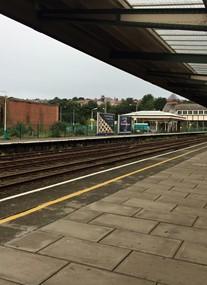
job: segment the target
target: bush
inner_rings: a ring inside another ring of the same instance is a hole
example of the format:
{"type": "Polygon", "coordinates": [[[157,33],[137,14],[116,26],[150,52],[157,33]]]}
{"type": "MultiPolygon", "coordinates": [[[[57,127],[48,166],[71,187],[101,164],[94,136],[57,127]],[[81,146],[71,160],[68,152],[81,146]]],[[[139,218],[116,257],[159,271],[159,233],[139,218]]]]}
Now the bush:
{"type": "Polygon", "coordinates": [[[11,137],[17,137],[22,138],[23,135],[27,133],[28,133],[28,129],[27,128],[24,124],[25,123],[20,122],[18,123],[14,126],[10,128],[7,129],[7,134],[8,138],[11,137]]]}
{"type": "Polygon", "coordinates": [[[65,134],[66,134],[67,130],[67,124],[64,122],[56,122],[58,123],[53,123],[55,124],[51,125],[50,129],[52,138],[53,137],[60,137],[62,133],[65,134]]]}
{"type": "Polygon", "coordinates": [[[85,127],[80,125],[78,126],[76,126],[76,130],[75,130],[77,135],[85,135],[85,127]]]}

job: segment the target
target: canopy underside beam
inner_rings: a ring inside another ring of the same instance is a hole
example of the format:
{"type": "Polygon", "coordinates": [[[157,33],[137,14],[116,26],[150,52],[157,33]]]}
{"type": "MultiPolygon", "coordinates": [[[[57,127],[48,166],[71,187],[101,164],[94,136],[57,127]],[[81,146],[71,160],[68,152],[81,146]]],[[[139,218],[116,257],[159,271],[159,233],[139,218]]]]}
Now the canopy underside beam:
{"type": "Polygon", "coordinates": [[[205,8],[177,9],[179,8],[169,9],[50,9],[40,6],[37,10],[37,14],[39,18],[46,20],[65,20],[77,23],[85,24],[102,25],[106,25],[129,26],[146,28],[169,29],[195,30],[200,31],[207,31],[207,9],[205,8]]]}
{"type": "Polygon", "coordinates": [[[154,53],[146,52],[126,51],[117,51],[115,50],[111,52],[111,59],[124,59],[141,60],[160,61],[174,62],[193,63],[207,63],[207,55],[205,54],[198,54],[172,53],[154,53]]]}

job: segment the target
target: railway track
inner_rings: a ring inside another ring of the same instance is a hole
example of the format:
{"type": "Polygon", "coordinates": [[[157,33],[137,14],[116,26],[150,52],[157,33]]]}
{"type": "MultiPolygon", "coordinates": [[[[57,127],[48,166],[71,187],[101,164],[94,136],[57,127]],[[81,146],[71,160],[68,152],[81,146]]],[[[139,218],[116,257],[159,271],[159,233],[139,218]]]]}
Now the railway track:
{"type": "Polygon", "coordinates": [[[38,155],[31,154],[26,157],[8,157],[0,160],[0,192],[8,190],[15,186],[22,186],[23,184],[25,188],[28,183],[47,180],[50,185],[50,179],[54,179],[54,177],[60,177],[64,175],[76,175],[88,171],[92,171],[95,169],[105,168],[120,164],[127,161],[132,161],[136,159],[168,151],[174,150],[203,142],[207,142],[206,136],[195,137],[188,137],[187,140],[183,138],[167,140],[162,140],[154,142],[150,142],[143,144],[123,144],[119,145],[115,144],[111,145],[105,145],[87,148],[78,148],[66,150],[62,152],[44,152],[38,155]]]}

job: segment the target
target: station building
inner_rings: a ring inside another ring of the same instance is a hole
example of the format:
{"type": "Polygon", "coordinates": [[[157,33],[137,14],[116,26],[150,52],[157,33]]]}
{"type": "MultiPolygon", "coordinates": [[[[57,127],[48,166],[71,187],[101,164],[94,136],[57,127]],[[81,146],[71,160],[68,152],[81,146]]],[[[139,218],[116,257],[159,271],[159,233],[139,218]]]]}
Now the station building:
{"type": "Polygon", "coordinates": [[[5,122],[5,108],[6,110],[6,123],[7,127],[11,127],[16,125],[18,123],[22,123],[26,125],[29,125],[35,129],[38,125],[43,127],[44,129],[48,129],[53,124],[58,121],[59,115],[59,109],[57,105],[49,105],[48,103],[44,103],[40,101],[26,100],[16,99],[18,98],[0,96],[0,127],[3,127],[5,122]]]}
{"type": "Polygon", "coordinates": [[[167,100],[167,102],[163,109],[164,112],[167,112],[178,115],[178,116],[182,116],[186,118],[186,122],[181,123],[181,129],[184,131],[194,131],[198,130],[199,131],[206,130],[207,128],[207,108],[195,103],[187,103],[185,104],[180,102],[179,98],[174,94],[172,94],[167,100]]]}

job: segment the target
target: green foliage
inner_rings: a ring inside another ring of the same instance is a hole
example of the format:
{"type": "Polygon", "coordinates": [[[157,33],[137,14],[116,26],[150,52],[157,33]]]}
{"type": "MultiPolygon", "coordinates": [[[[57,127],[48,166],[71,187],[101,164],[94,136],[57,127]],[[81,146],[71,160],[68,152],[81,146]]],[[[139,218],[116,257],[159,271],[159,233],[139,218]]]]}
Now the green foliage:
{"type": "Polygon", "coordinates": [[[140,104],[139,105],[139,110],[158,110],[162,111],[167,101],[166,98],[158,97],[159,98],[154,98],[154,96],[150,94],[146,94],[148,95],[144,95],[142,99],[140,104]]]}
{"type": "Polygon", "coordinates": [[[13,137],[17,137],[22,138],[23,136],[24,135],[29,133],[30,131],[31,133],[31,127],[29,128],[23,123],[22,122],[18,122],[15,126],[8,128],[7,129],[7,136],[8,138],[13,137]]]}
{"type": "Polygon", "coordinates": [[[162,111],[167,101],[166,98],[158,97],[157,99],[156,97],[154,104],[154,108],[155,110],[159,110],[162,111]]]}
{"type": "Polygon", "coordinates": [[[78,135],[87,135],[88,130],[87,127],[88,126],[84,126],[79,124],[75,126],[75,134],[78,135]]]}
{"type": "Polygon", "coordinates": [[[50,104],[55,104],[59,106],[60,117],[60,121],[70,123],[72,124],[77,123],[86,124],[91,115],[91,110],[98,107],[96,102],[92,100],[91,100],[87,103],[83,105],[80,104],[79,100],[82,100],[82,98],[73,97],[73,99],[58,99],[57,97],[52,100],[48,100],[50,104]]]}
{"type": "Polygon", "coordinates": [[[117,113],[120,114],[124,114],[132,112],[136,110],[136,106],[134,102],[134,99],[132,98],[125,98],[127,99],[122,99],[120,104],[117,107],[117,113]]]}
{"type": "Polygon", "coordinates": [[[54,137],[60,137],[62,133],[66,134],[67,130],[67,124],[63,122],[58,122],[56,123],[55,123],[50,126],[51,136],[54,137]]]}
{"type": "Polygon", "coordinates": [[[149,94],[145,95],[144,95],[139,106],[139,110],[154,110],[155,108],[155,97],[154,99],[153,95],[149,94]]]}
{"type": "Polygon", "coordinates": [[[150,94],[146,94],[148,95],[144,95],[139,105],[137,107],[137,101],[131,97],[126,98],[121,100],[121,102],[117,105],[111,105],[110,102],[105,102],[105,96],[103,95],[101,96],[102,104],[98,106],[96,101],[91,100],[84,104],[81,104],[81,100],[85,99],[82,97],[74,97],[71,99],[60,99],[56,97],[48,102],[51,104],[55,104],[59,106],[60,110],[60,121],[65,122],[72,125],[76,125],[78,124],[82,125],[86,125],[90,123],[91,113],[94,108],[98,108],[93,111],[93,116],[96,120],[96,112],[105,112],[105,108],[107,108],[107,113],[111,113],[115,114],[115,119],[117,120],[119,114],[124,114],[136,111],[145,110],[162,110],[166,102],[165,98],[160,97],[156,99],[150,94]]]}
{"type": "Polygon", "coordinates": [[[32,135],[34,131],[32,126],[31,123],[30,123],[28,127],[28,131],[29,135],[32,135]]]}

